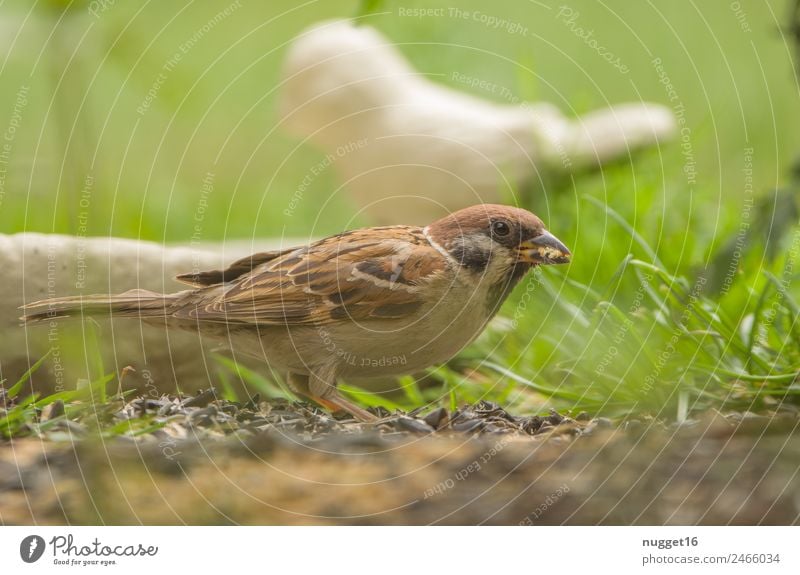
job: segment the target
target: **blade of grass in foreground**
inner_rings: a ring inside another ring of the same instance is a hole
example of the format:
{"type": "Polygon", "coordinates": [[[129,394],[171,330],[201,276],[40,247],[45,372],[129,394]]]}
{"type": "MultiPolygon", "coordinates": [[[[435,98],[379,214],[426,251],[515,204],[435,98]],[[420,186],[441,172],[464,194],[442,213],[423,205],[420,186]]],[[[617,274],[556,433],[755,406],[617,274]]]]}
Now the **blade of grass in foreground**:
{"type": "Polygon", "coordinates": [[[664,267],[662,263],[655,252],[638,232],[616,211],[606,204],[589,195],[583,195],[581,198],[602,210],[625,230],[642,249],[653,262],[662,269],[664,267]]]}
{"type": "MultiPolygon", "coordinates": [[[[97,381],[98,378],[102,378],[105,370],[102,354],[98,343],[96,323],[92,318],[84,322],[84,335],[86,343],[85,349],[87,364],[89,367],[90,381],[97,381]]],[[[106,403],[107,399],[107,390],[105,385],[99,387],[99,390],[101,403],[106,403]]]]}
{"type": "Polygon", "coordinates": [[[6,391],[6,397],[13,398],[17,396],[22,387],[30,378],[41,366],[44,362],[52,353],[53,349],[52,348],[31,366],[20,378],[17,382],[6,391]]]}
{"type": "Polygon", "coordinates": [[[545,386],[534,382],[494,362],[485,361],[481,363],[481,367],[486,367],[518,383],[548,396],[560,398],[575,401],[580,401],[581,395],[570,392],[545,386]]]}
{"type": "Polygon", "coordinates": [[[244,383],[262,393],[267,397],[291,400],[293,396],[279,386],[260,374],[237,362],[227,357],[216,354],[212,357],[218,362],[239,378],[244,383]]]}

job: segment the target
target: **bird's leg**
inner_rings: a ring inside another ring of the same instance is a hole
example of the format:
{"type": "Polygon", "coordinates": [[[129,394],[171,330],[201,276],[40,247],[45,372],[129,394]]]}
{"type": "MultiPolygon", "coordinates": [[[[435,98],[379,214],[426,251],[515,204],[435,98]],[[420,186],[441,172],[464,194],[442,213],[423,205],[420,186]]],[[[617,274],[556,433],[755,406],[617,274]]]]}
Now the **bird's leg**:
{"type": "Polygon", "coordinates": [[[332,412],[346,411],[362,422],[373,422],[377,420],[376,416],[342,397],[338,392],[335,385],[335,378],[325,376],[333,375],[321,371],[311,375],[289,373],[288,384],[294,391],[311,399],[332,412]],[[328,379],[333,379],[334,383],[328,383],[328,379]]]}
{"type": "Polygon", "coordinates": [[[309,378],[309,382],[308,386],[311,397],[332,411],[344,410],[352,415],[357,419],[364,422],[373,422],[378,419],[376,416],[342,397],[339,393],[336,387],[336,375],[334,366],[324,367],[313,370],[309,378]]]}
{"type": "Polygon", "coordinates": [[[352,415],[357,419],[363,422],[369,423],[377,421],[378,417],[342,397],[336,390],[327,398],[314,397],[314,399],[322,404],[332,411],[344,410],[352,415]]]}

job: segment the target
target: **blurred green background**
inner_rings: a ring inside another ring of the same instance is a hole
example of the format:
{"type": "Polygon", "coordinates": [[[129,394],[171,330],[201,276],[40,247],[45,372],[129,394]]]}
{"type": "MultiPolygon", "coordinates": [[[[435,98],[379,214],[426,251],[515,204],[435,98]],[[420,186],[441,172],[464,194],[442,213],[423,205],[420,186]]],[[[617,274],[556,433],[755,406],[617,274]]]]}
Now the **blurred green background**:
{"type": "MultiPolygon", "coordinates": [[[[574,406],[640,408],[673,409],[682,390],[700,407],[723,404],[734,397],[745,407],[769,394],[798,394],[796,366],[800,358],[794,265],[785,234],[797,224],[791,168],[800,151],[798,84],[793,72],[792,41],[781,32],[789,23],[791,2],[575,1],[565,6],[579,14],[573,24],[589,31],[630,70],[624,74],[604,60],[558,15],[563,3],[544,1],[458,2],[458,9],[483,12],[529,29],[518,35],[473,19],[403,16],[414,8],[451,8],[445,1],[378,1],[364,21],[385,33],[420,71],[459,90],[454,71],[508,87],[522,100],[553,102],[570,116],[619,102],[647,100],[672,106],[653,61],[657,58],[677,91],[686,123],[684,148],[679,139],[600,170],[554,181],[530,205],[576,254],[568,270],[546,270],[529,312],[517,318],[527,287],[521,287],[503,312],[517,323],[495,326],[463,357],[496,360],[500,370],[482,367],[495,384],[471,395],[510,400],[513,392],[528,388],[574,406]],[[766,207],[752,221],[750,243],[758,244],[778,220],[784,220],[770,251],[752,250],[732,263],[737,272],[733,288],[723,294],[715,280],[705,284],[700,305],[687,306],[695,279],[726,272],[732,243],[748,208],[750,176],[756,200],[766,207]],[[609,359],[609,343],[622,328],[624,340],[609,359]],[[678,332],[678,351],[658,360],[678,332]],[[655,264],[654,279],[643,282],[644,264],[655,264]],[[777,189],[788,190],[786,204],[775,201],[777,189]],[[689,179],[684,169],[690,159],[697,176],[689,179]],[[649,376],[658,384],[640,389],[649,376]]],[[[188,244],[207,172],[215,173],[202,240],[334,233],[351,224],[356,207],[339,194],[319,209],[339,183],[331,169],[316,178],[290,218],[282,214],[306,173],[323,155],[284,133],[275,106],[281,66],[289,41],[304,28],[325,19],[356,16],[363,6],[357,1],[184,2],[38,1],[7,0],[0,7],[0,130],[5,130],[18,114],[20,124],[7,157],[0,206],[0,230],[112,235],[188,244]],[[229,16],[217,22],[166,74],[163,69],[177,51],[224,8],[234,6],[229,16]],[[92,193],[85,222],[78,218],[87,182],[92,193]]],[[[453,373],[438,372],[448,386],[469,371],[455,364],[453,373]]],[[[476,89],[475,96],[500,99],[476,89]]]]}
{"type": "MultiPolygon", "coordinates": [[[[317,202],[302,202],[295,217],[286,218],[281,213],[306,172],[322,155],[285,135],[278,124],[275,101],[282,58],[291,37],[318,20],[356,15],[358,1],[254,2],[244,0],[196,43],[165,78],[145,114],[137,113],[170,57],[229,2],[31,2],[8,0],[0,6],[1,67],[0,128],[8,124],[20,86],[30,86],[21,128],[14,142],[0,210],[0,230],[78,233],[77,212],[86,177],[94,177],[88,235],[113,235],[180,242],[188,240],[205,173],[215,172],[215,192],[209,202],[218,217],[207,219],[203,239],[306,233],[318,214],[317,202]]],[[[788,164],[798,149],[800,134],[787,123],[800,112],[789,52],[778,28],[787,19],[787,2],[742,2],[743,22],[729,2],[573,2],[567,6],[580,13],[575,23],[593,34],[631,70],[625,76],[604,61],[557,16],[558,2],[458,2],[458,8],[488,13],[528,27],[528,35],[511,34],[470,19],[400,16],[401,11],[416,7],[451,7],[447,2],[387,1],[367,21],[393,39],[419,70],[449,85],[455,71],[509,87],[520,99],[552,101],[568,114],[578,114],[616,102],[646,100],[669,103],[651,59],[660,58],[684,105],[697,169],[697,186],[687,187],[679,145],[664,146],[656,156],[626,167],[630,178],[620,182],[597,177],[581,183],[578,190],[550,190],[564,194],[592,193],[605,201],[635,204],[637,187],[653,183],[663,188],[651,213],[640,213],[657,227],[683,232],[692,219],[691,258],[702,256],[712,236],[735,227],[741,201],[743,148],[753,146],[756,189],[773,187],[786,176],[788,164]]],[[[349,222],[354,208],[345,197],[336,197],[323,215],[315,233],[336,232],[349,222]]],[[[308,195],[324,198],[339,185],[330,169],[314,182],[308,195]]],[[[581,214],[564,213],[564,223],[581,214]]]]}

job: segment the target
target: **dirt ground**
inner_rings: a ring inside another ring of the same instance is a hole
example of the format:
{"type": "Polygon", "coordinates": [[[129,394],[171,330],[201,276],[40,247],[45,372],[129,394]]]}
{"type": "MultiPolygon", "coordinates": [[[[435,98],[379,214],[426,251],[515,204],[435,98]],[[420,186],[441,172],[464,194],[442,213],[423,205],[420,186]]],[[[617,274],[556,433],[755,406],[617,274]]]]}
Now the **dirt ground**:
{"type": "Polygon", "coordinates": [[[140,409],[158,410],[171,419],[169,425],[137,438],[89,439],[73,424],[48,439],[29,437],[0,443],[0,523],[7,524],[494,524],[530,525],[799,524],[800,518],[800,442],[797,417],[710,413],[678,426],[646,421],[613,422],[581,415],[573,419],[553,413],[544,417],[517,417],[487,402],[451,413],[443,409],[426,413],[386,414],[377,426],[336,419],[309,406],[281,403],[239,406],[202,398],[186,400],[164,398],[146,405],[144,398],[127,404],[117,417],[133,416],[140,409]]]}

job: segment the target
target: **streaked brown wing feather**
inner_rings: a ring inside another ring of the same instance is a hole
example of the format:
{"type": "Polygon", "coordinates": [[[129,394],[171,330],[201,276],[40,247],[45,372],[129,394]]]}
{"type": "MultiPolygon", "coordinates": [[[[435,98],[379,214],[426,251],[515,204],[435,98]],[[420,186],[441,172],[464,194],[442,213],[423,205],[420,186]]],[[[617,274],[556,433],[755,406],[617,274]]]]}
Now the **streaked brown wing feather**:
{"type": "Polygon", "coordinates": [[[178,275],[175,279],[181,282],[198,287],[210,286],[232,281],[244,274],[250,272],[256,267],[262,264],[273,260],[287,253],[295,251],[298,248],[291,248],[284,250],[278,250],[266,252],[260,252],[235,261],[226,268],[222,270],[211,270],[194,273],[190,273],[178,275]]]}
{"type": "Polygon", "coordinates": [[[256,324],[277,325],[326,324],[344,319],[363,320],[371,318],[401,318],[413,314],[423,303],[424,285],[442,272],[445,266],[443,258],[427,241],[419,228],[397,226],[386,229],[384,237],[392,239],[377,239],[374,230],[357,230],[322,240],[310,246],[284,253],[253,268],[250,272],[242,274],[212,298],[184,311],[181,315],[208,321],[231,321],[256,324]]]}

